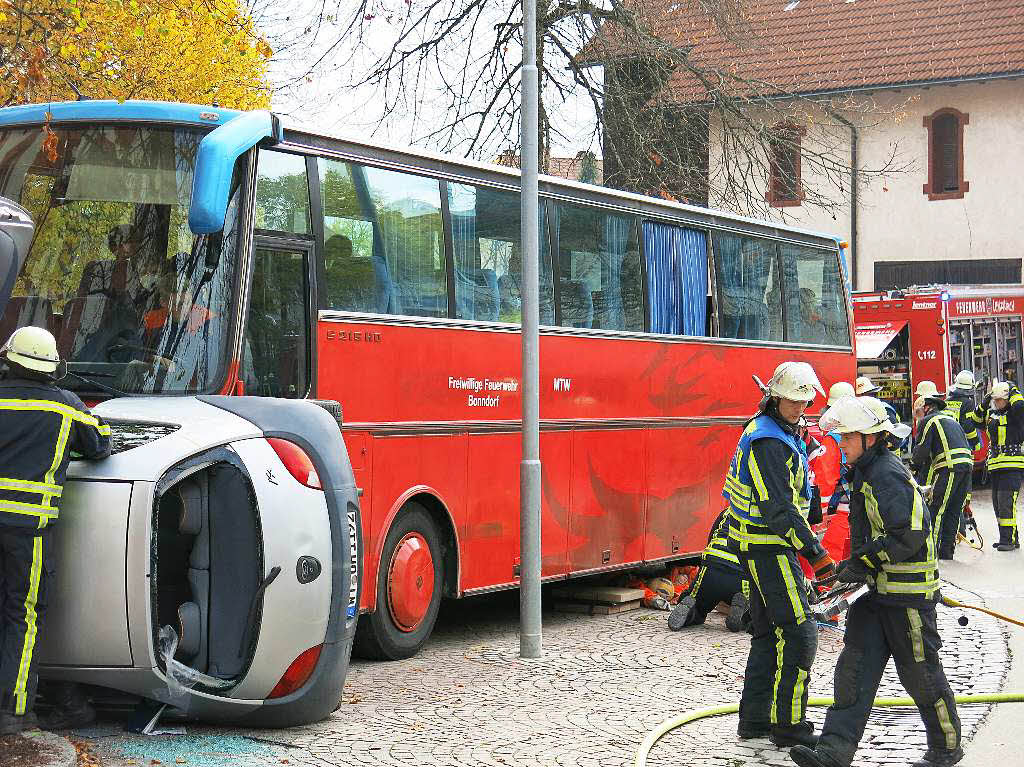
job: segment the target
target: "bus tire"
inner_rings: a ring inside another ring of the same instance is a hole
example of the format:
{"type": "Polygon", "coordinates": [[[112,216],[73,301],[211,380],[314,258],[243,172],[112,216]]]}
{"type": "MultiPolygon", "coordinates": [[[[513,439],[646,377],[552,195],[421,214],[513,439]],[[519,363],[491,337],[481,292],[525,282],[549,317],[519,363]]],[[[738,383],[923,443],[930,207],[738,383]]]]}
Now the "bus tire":
{"type": "Polygon", "coordinates": [[[444,564],[440,533],[429,513],[419,504],[410,502],[391,527],[384,544],[377,576],[376,609],[360,618],[355,637],[353,651],[358,657],[377,660],[401,660],[415,655],[427,641],[436,622],[444,584],[444,564]]]}

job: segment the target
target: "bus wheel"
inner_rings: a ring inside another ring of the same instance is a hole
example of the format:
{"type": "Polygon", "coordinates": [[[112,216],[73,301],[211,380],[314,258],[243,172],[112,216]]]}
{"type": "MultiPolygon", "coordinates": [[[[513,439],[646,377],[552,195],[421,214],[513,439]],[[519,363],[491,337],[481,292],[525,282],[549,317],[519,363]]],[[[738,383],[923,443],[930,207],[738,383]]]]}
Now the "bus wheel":
{"type": "Polygon", "coordinates": [[[378,570],[375,611],[361,617],[355,638],[354,651],[359,657],[381,660],[398,660],[414,656],[425,643],[433,629],[439,609],[444,580],[444,566],[440,535],[430,514],[420,504],[410,503],[388,532],[378,570]]]}

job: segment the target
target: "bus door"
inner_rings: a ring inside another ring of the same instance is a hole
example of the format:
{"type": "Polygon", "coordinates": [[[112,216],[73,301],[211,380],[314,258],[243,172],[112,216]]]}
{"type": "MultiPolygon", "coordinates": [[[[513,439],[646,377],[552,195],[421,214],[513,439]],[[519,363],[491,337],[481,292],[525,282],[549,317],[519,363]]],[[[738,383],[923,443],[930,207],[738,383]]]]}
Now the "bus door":
{"type": "Polygon", "coordinates": [[[311,272],[313,242],[309,240],[257,235],[254,242],[252,279],[242,356],[241,378],[249,395],[292,398],[302,398],[312,389],[312,374],[313,340],[310,332],[312,311],[311,272]]]}

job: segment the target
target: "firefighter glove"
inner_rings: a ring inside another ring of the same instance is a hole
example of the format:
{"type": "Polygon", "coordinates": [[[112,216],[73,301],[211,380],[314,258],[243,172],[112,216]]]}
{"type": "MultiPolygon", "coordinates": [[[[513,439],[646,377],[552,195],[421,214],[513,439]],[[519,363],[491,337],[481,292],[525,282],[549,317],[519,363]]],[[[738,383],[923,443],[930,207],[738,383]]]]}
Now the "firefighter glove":
{"type": "Polygon", "coordinates": [[[866,583],[868,574],[867,570],[862,564],[855,560],[846,560],[841,564],[836,573],[836,580],[841,583],[854,584],[861,584],[866,583]]]}
{"type": "Polygon", "coordinates": [[[836,573],[836,565],[827,551],[818,558],[810,562],[814,572],[815,580],[819,583],[826,584],[834,580],[836,573]]]}

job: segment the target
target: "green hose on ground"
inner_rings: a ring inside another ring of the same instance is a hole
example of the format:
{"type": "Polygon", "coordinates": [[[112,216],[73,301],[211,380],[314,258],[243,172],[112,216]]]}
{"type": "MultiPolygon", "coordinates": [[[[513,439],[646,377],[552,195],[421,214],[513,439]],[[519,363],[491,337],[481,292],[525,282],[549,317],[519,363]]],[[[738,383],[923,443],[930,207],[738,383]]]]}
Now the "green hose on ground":
{"type": "MultiPolygon", "coordinates": [[[[638,748],[634,762],[634,767],[646,767],[648,754],[659,739],[672,730],[685,724],[705,718],[739,712],[739,704],[730,704],[687,712],[666,719],[647,735],[638,748]]],[[[1024,702],[1024,693],[983,693],[954,696],[957,704],[985,704],[1019,702],[1024,702]]],[[[917,707],[910,697],[903,698],[876,698],[873,705],[877,707],[917,707]]],[[[831,697],[809,698],[807,706],[830,706],[835,700],[831,697]]]]}

